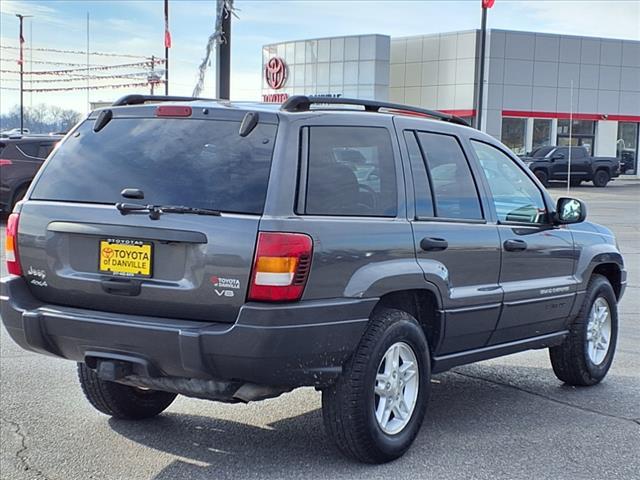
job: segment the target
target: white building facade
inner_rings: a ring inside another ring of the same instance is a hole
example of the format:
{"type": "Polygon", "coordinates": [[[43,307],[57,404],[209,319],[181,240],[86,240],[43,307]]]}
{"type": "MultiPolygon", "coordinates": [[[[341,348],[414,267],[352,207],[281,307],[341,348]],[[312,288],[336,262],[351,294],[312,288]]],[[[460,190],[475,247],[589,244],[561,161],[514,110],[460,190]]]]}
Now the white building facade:
{"type": "MultiPolygon", "coordinates": [[[[568,144],[571,129],[571,144],[586,146],[594,155],[617,156],[624,160],[628,173],[638,173],[638,139],[640,127],[640,42],[635,41],[499,30],[488,30],[481,129],[498,138],[517,154],[524,154],[539,146],[568,144]]],[[[303,40],[263,46],[262,100],[280,102],[292,95],[336,96],[383,100],[445,111],[466,118],[475,124],[477,113],[480,32],[472,30],[458,32],[394,38],[382,35],[365,35],[303,40]],[[269,60],[276,58],[286,76],[280,84],[270,81],[269,60]]]]}

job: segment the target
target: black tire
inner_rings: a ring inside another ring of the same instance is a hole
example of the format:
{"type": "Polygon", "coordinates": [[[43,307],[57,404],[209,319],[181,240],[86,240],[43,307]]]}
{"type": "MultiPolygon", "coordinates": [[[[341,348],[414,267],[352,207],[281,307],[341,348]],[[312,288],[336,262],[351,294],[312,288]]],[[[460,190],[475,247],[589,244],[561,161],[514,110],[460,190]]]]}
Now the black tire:
{"type": "Polygon", "coordinates": [[[605,170],[601,169],[596,171],[592,180],[595,187],[597,187],[601,188],[606,186],[610,180],[610,177],[609,173],[605,170]]]}
{"type": "Polygon", "coordinates": [[[353,355],[344,366],[342,374],[335,384],[323,390],[322,397],[323,414],[325,429],[343,455],[363,462],[376,464],[391,461],[403,455],[412,444],[423,422],[429,396],[431,371],[429,349],[424,333],[415,318],[403,311],[391,309],[381,309],[375,312],[365,333],[353,355]],[[375,417],[375,400],[374,389],[379,366],[389,347],[398,342],[403,342],[411,348],[417,360],[418,366],[418,391],[415,406],[406,426],[393,436],[383,432],[375,417]]]}
{"type": "Polygon", "coordinates": [[[534,175],[537,177],[540,182],[544,187],[548,187],[549,185],[548,177],[547,173],[543,170],[538,169],[534,171],[534,175]]]}
{"type": "Polygon", "coordinates": [[[9,212],[10,214],[13,210],[15,206],[25,195],[28,189],[28,185],[24,185],[20,187],[14,192],[14,194],[11,203],[9,212]]]}
{"type": "Polygon", "coordinates": [[[83,363],[78,363],[78,375],[83,392],[91,405],[99,411],[114,418],[130,420],[138,420],[153,417],[165,410],[173,401],[177,395],[173,393],[141,389],[100,379],[95,372],[83,363]]]}
{"type": "Polygon", "coordinates": [[[549,348],[550,358],[554,373],[562,381],[573,386],[589,386],[599,383],[606,375],[612,363],[616,346],[618,327],[617,301],[612,287],[606,277],[596,274],[590,280],[582,307],[579,313],[570,328],[568,336],[561,345],[549,348]],[[608,304],[611,318],[611,337],[607,353],[602,362],[598,366],[591,361],[587,349],[587,340],[589,316],[594,302],[599,297],[604,298],[608,304]]]}

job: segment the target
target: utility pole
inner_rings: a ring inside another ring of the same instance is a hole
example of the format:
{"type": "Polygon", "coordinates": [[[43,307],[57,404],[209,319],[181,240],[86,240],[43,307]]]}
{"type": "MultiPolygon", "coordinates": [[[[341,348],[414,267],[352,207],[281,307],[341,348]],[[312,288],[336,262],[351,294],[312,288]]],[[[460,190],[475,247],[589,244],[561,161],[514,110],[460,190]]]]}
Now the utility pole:
{"type": "Polygon", "coordinates": [[[24,42],[25,44],[23,33],[23,22],[24,18],[28,18],[33,16],[28,15],[16,14],[19,19],[19,35],[20,55],[19,59],[20,71],[20,134],[24,134],[24,105],[23,101],[24,93],[23,83],[24,77],[24,42]]]}
{"type": "Polygon", "coordinates": [[[221,27],[222,25],[221,39],[216,48],[216,74],[217,78],[216,85],[216,99],[230,99],[230,72],[231,50],[231,19],[232,13],[228,8],[228,4],[226,0],[217,0],[218,11],[221,16],[221,27]]]}
{"type": "Polygon", "coordinates": [[[476,119],[476,128],[481,131],[482,127],[483,97],[484,89],[484,73],[485,65],[486,43],[486,34],[487,10],[493,6],[496,0],[482,0],[482,16],[481,27],[480,50],[478,85],[478,95],[476,119]]]}

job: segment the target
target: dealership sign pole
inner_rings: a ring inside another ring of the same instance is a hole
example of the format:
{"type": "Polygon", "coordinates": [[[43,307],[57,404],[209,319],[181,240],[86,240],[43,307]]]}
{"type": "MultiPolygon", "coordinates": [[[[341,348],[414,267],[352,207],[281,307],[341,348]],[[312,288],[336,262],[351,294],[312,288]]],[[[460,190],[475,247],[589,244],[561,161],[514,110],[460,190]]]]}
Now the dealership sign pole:
{"type": "Polygon", "coordinates": [[[15,14],[19,19],[19,58],[18,62],[20,66],[20,134],[24,134],[24,120],[23,101],[24,87],[23,89],[24,66],[24,42],[25,44],[23,33],[23,19],[31,16],[27,15],[15,14]]]}
{"type": "Polygon", "coordinates": [[[484,73],[485,61],[486,39],[486,33],[487,11],[489,8],[493,7],[495,0],[482,0],[482,17],[481,28],[479,72],[478,79],[478,96],[476,120],[476,128],[481,131],[482,125],[483,93],[484,87],[484,73]]]}

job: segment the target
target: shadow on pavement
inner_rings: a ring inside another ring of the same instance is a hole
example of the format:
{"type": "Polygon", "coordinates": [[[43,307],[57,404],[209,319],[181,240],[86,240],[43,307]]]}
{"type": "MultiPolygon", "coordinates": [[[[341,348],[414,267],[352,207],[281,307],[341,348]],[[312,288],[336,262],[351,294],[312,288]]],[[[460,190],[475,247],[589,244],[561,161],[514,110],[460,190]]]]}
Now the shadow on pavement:
{"type": "MultiPolygon", "coordinates": [[[[463,458],[470,454],[480,464],[494,461],[497,447],[505,441],[513,442],[518,437],[540,436],[546,439],[550,436],[570,434],[570,424],[584,422],[584,417],[567,415],[567,409],[579,413],[581,398],[580,391],[586,394],[585,402],[600,396],[599,404],[607,404],[619,389],[614,386],[625,377],[612,377],[607,381],[615,388],[607,388],[606,383],[589,389],[576,389],[564,386],[556,380],[550,368],[482,365],[436,376],[432,388],[431,399],[424,425],[413,447],[401,460],[404,472],[421,471],[430,463],[446,468],[441,462],[452,461],[451,452],[458,452],[463,458]]],[[[399,464],[395,463],[379,466],[361,465],[343,458],[325,435],[320,409],[316,409],[297,416],[286,418],[263,427],[202,416],[167,412],[155,419],[138,423],[108,420],[114,431],[135,442],[177,457],[153,479],[160,480],[183,478],[195,479],[258,478],[299,478],[321,470],[326,478],[349,477],[393,476],[399,464]]],[[[508,458],[511,454],[503,450],[501,455],[508,458]]]]}

